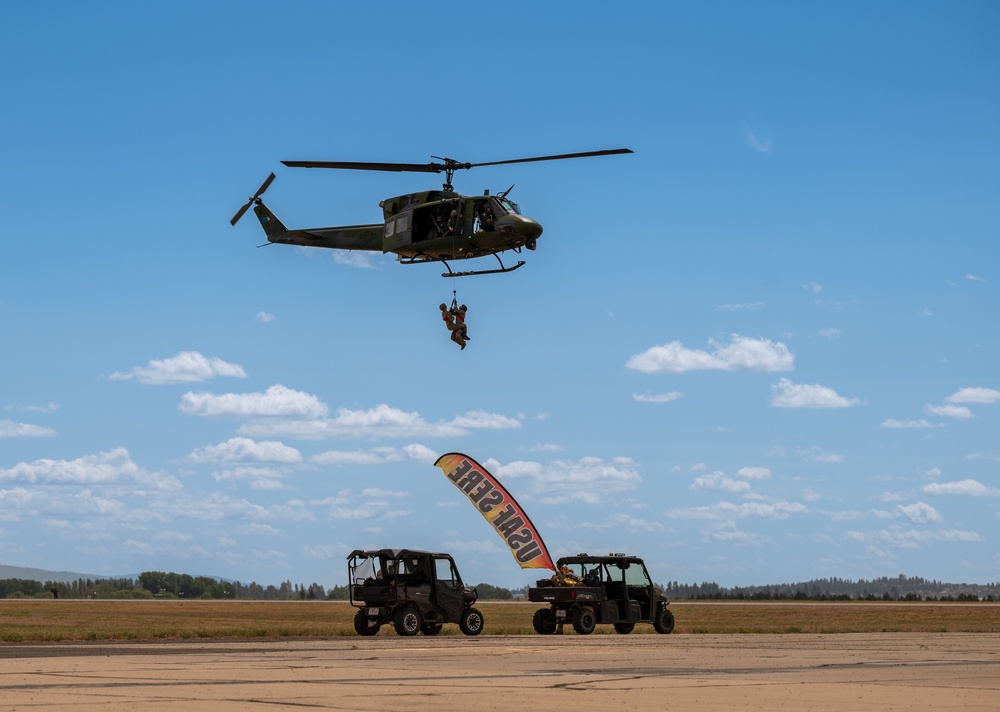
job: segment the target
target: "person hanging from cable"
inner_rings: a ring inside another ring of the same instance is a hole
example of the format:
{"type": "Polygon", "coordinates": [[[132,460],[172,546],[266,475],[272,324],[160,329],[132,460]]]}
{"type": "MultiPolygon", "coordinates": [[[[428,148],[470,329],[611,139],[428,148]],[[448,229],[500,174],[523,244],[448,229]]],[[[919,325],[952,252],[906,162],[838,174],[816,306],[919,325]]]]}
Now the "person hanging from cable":
{"type": "Polygon", "coordinates": [[[467,305],[456,306],[457,302],[454,298],[449,313],[454,317],[455,323],[455,332],[459,333],[464,342],[471,339],[467,333],[467,328],[465,321],[467,309],[467,305]]]}
{"type": "Polygon", "coordinates": [[[465,335],[464,312],[458,309],[452,310],[442,303],[440,307],[442,318],[450,334],[451,340],[460,345],[461,349],[465,348],[467,338],[465,335]],[[454,312],[458,312],[462,314],[462,323],[456,324],[457,318],[454,312]]]}

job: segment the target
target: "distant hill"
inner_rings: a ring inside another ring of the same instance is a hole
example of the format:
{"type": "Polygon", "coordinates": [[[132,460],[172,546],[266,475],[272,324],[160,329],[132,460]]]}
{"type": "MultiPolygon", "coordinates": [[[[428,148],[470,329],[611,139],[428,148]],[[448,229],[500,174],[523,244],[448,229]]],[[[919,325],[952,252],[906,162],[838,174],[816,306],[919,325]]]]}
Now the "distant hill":
{"type": "Polygon", "coordinates": [[[109,577],[63,571],[50,571],[41,569],[4,565],[0,564],[0,580],[10,579],[34,580],[43,583],[51,581],[56,582],[70,582],[82,579],[96,579],[109,577]]]}

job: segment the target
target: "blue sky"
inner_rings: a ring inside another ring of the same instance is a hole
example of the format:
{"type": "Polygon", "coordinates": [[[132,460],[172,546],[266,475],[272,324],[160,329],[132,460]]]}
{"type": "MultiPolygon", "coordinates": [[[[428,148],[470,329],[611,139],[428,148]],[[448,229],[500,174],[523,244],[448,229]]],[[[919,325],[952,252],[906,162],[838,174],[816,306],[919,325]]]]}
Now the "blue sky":
{"type": "Polygon", "coordinates": [[[659,3],[623,8],[601,3],[438,3],[432,12],[411,3],[176,3],[168,5],[3,3],[0,199],[4,209],[0,297],[0,563],[108,575],[168,570],[262,582],[345,583],[345,554],[360,547],[407,546],[453,552],[467,579],[515,587],[534,580],[433,463],[439,454],[462,450],[491,468],[531,516],[554,556],[619,550],[644,556],[656,579],[739,585],[900,574],[971,583],[1000,581],[1000,200],[1000,6],[993,2],[659,3]],[[425,162],[433,155],[479,162],[622,147],[635,155],[480,168],[455,175],[457,191],[505,190],[546,229],[524,267],[512,274],[447,281],[434,266],[401,266],[387,256],[269,246],[252,218],[230,228],[229,218],[272,170],[267,203],[290,228],[375,222],[381,198],[440,187],[439,175],[292,170],[281,159],[425,162]],[[437,307],[453,291],[469,308],[470,347],[461,353],[441,326],[437,307]]]}

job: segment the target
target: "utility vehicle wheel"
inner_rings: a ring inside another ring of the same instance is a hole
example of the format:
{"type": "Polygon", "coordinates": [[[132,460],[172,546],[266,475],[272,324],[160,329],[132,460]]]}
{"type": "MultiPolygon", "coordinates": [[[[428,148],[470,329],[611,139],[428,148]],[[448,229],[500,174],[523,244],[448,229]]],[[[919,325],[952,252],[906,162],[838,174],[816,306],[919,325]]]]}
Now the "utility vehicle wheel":
{"type": "Polygon", "coordinates": [[[593,632],[595,628],[596,620],[594,613],[590,608],[582,607],[574,611],[572,623],[574,630],[581,635],[587,635],[593,632]]]}
{"type": "Polygon", "coordinates": [[[550,608],[543,608],[538,610],[533,614],[532,625],[537,634],[546,635],[555,633],[557,625],[555,614],[550,608]]]}
{"type": "Polygon", "coordinates": [[[441,624],[424,623],[421,628],[422,633],[427,636],[433,636],[439,634],[443,628],[443,625],[441,624]]]}
{"type": "Polygon", "coordinates": [[[671,633],[674,628],[675,623],[673,614],[668,608],[664,607],[656,612],[653,622],[654,628],[658,633],[665,634],[671,633]]]}
{"type": "Polygon", "coordinates": [[[354,618],[354,627],[359,636],[373,636],[377,634],[380,628],[380,624],[370,620],[366,615],[364,610],[358,610],[354,618]]]}
{"type": "Polygon", "coordinates": [[[459,622],[460,629],[466,636],[476,636],[482,632],[484,625],[484,621],[481,613],[475,608],[468,608],[463,613],[459,622]]]}
{"type": "Polygon", "coordinates": [[[629,622],[627,623],[615,623],[614,626],[615,631],[620,634],[628,634],[632,632],[634,628],[634,623],[629,622]]]}
{"type": "Polygon", "coordinates": [[[393,623],[396,631],[400,636],[411,636],[415,635],[420,631],[422,623],[421,617],[417,609],[411,606],[406,606],[398,610],[395,615],[393,623]]]}

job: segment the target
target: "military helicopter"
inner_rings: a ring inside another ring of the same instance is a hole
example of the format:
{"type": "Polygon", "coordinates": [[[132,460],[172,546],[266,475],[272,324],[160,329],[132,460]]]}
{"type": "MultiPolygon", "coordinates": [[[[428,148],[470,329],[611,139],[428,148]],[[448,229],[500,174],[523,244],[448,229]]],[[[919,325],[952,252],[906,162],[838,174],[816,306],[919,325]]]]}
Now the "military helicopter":
{"type": "Polygon", "coordinates": [[[487,189],[482,196],[465,196],[454,191],[452,180],[456,171],[476,167],[632,153],[630,149],[617,149],[478,163],[463,163],[454,159],[431,156],[438,161],[425,164],[329,161],[281,161],[287,167],[322,168],[400,172],[445,173],[444,189],[419,192],[385,199],[378,204],[383,209],[383,222],[374,224],[289,230],[262,201],[261,197],[276,176],[273,172],[230,220],[233,227],[251,206],[261,223],[269,243],[276,243],[350,250],[375,251],[395,254],[401,264],[440,262],[449,270],[441,276],[452,277],[512,272],[526,263],[522,260],[511,266],[505,266],[499,255],[506,251],[535,250],[543,228],[539,223],[521,214],[519,206],[507,197],[514,186],[492,197],[487,189]],[[449,261],[478,258],[493,255],[499,263],[499,268],[456,272],[452,270],[449,261]]]}

